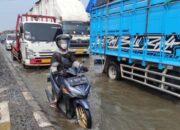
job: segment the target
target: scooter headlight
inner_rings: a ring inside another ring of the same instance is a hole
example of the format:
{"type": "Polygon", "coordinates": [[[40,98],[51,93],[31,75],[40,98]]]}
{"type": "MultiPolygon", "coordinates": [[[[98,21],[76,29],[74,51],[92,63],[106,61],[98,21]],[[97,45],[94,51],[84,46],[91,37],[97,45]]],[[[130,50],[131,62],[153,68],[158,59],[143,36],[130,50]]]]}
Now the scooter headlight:
{"type": "Polygon", "coordinates": [[[72,96],[75,97],[79,98],[83,97],[83,95],[81,91],[76,89],[72,88],[71,91],[72,96]]]}

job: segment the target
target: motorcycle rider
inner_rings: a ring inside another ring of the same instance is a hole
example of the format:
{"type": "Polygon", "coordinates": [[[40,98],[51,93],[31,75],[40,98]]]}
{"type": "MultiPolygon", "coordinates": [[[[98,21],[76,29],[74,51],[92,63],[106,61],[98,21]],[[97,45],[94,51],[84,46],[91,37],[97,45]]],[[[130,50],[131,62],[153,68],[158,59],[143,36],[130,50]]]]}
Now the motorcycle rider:
{"type": "MultiPolygon", "coordinates": [[[[57,74],[54,75],[58,85],[59,85],[60,88],[62,84],[63,86],[62,80],[62,76],[59,76],[57,73],[57,72],[66,75],[65,72],[65,70],[73,66],[74,67],[79,68],[77,67],[81,67],[84,71],[88,71],[88,69],[80,64],[77,60],[76,62],[75,55],[74,57],[73,53],[69,52],[68,49],[70,43],[70,39],[72,38],[70,35],[66,34],[62,34],[60,35],[56,38],[56,42],[57,46],[59,49],[59,51],[54,53],[52,57],[51,68],[50,67],[51,71],[52,72],[57,74]]],[[[57,100],[55,96],[54,99],[51,104],[51,107],[56,107],[57,100]]],[[[61,90],[60,94],[61,96],[61,92],[62,92],[61,90]]],[[[67,108],[70,107],[69,105],[67,108]]]]}

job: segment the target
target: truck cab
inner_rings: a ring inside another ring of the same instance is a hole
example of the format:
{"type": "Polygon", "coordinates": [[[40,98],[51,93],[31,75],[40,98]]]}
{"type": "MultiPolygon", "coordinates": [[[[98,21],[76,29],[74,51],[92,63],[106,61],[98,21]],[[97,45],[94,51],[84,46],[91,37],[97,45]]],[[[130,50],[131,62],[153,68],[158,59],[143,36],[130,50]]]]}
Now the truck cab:
{"type": "Polygon", "coordinates": [[[51,56],[52,56],[54,52],[58,51],[58,49],[55,42],[57,36],[61,34],[62,34],[62,28],[60,24],[56,23],[54,18],[50,17],[44,16],[25,15],[25,19],[24,22],[20,16],[21,22],[18,22],[16,32],[16,36],[17,38],[16,43],[12,48],[12,53],[13,59],[17,59],[18,60],[25,66],[46,66],[50,65],[51,61],[51,56]],[[28,19],[29,16],[31,20],[29,20],[28,19]],[[45,21],[42,20],[45,18],[45,21]],[[41,20],[36,20],[38,19],[40,19],[41,20]],[[34,20],[31,19],[36,19],[34,20]],[[49,21],[47,20],[50,19],[49,21]]]}
{"type": "Polygon", "coordinates": [[[70,51],[76,54],[77,55],[85,54],[89,54],[89,49],[88,51],[89,45],[89,38],[90,40],[89,31],[89,22],[77,21],[62,21],[63,33],[69,34],[72,35],[72,39],[70,45],[69,51],[70,51]]]}

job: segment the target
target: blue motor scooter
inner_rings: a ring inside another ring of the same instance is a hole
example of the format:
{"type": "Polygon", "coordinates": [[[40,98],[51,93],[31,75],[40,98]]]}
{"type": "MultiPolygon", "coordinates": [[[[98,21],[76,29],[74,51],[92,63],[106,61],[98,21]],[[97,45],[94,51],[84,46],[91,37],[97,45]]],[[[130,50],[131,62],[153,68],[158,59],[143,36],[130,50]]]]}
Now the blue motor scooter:
{"type": "Polygon", "coordinates": [[[78,67],[72,67],[68,69],[63,71],[64,72],[55,72],[57,73],[50,72],[50,74],[48,78],[48,80],[51,84],[52,88],[51,87],[52,93],[48,90],[46,88],[46,92],[49,102],[51,103],[56,97],[57,101],[57,108],[58,108],[65,114],[67,118],[71,119],[75,118],[78,122],[81,127],[86,128],[91,128],[92,124],[92,120],[91,116],[90,107],[87,98],[91,87],[89,82],[87,78],[84,74],[85,72],[82,67],[76,68],[78,67]],[[57,85],[59,84],[59,81],[61,85],[57,85]]]}

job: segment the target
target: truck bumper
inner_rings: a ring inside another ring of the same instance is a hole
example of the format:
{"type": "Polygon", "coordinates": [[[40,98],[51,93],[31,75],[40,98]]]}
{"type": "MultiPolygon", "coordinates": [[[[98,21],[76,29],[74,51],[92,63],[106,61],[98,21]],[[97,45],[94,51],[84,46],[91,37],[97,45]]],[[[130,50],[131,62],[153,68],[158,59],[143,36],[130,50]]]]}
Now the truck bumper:
{"type": "Polygon", "coordinates": [[[51,58],[35,58],[31,59],[27,59],[24,61],[24,65],[29,66],[50,66],[51,62],[51,58]]]}
{"type": "Polygon", "coordinates": [[[89,54],[89,49],[85,48],[70,48],[69,51],[75,53],[77,55],[89,54]]]}

